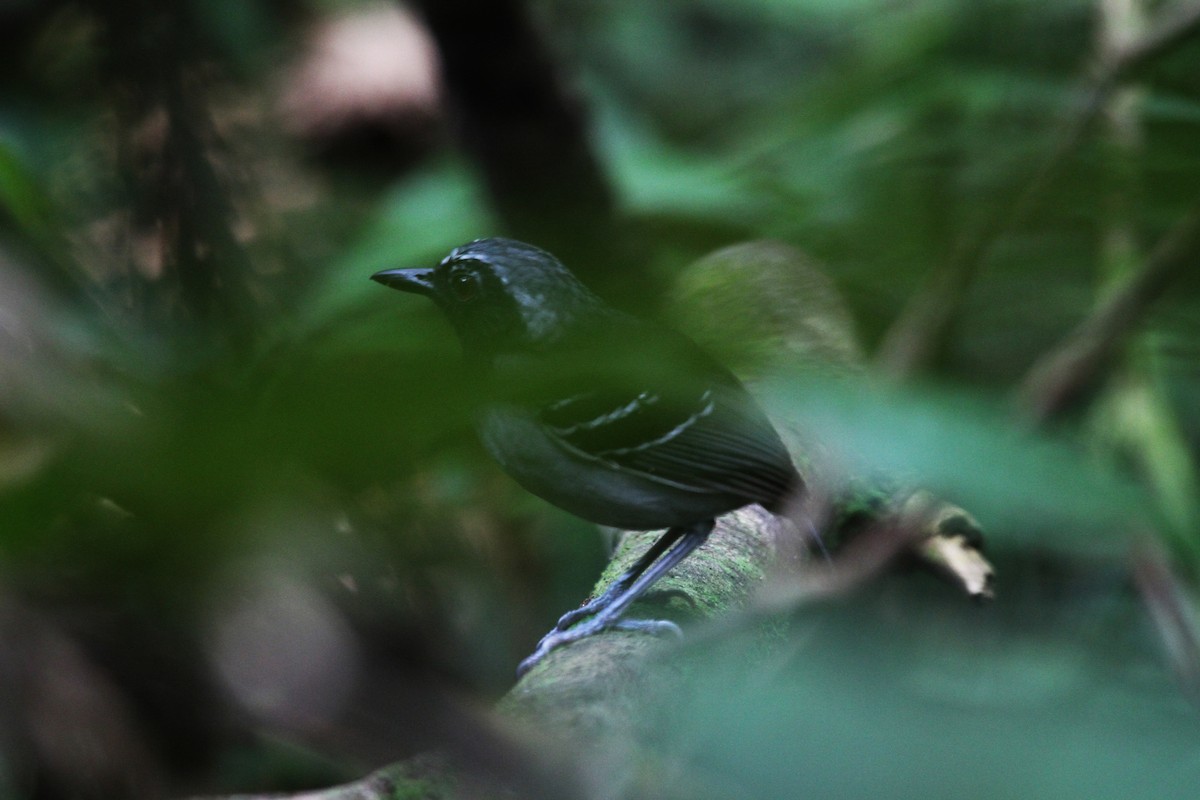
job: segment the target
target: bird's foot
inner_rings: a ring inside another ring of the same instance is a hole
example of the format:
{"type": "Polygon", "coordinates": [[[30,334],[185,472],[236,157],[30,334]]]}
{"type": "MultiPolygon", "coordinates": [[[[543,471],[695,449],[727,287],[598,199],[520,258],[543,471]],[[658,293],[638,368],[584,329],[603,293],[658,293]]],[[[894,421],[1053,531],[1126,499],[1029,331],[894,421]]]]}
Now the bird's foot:
{"type": "MultiPolygon", "coordinates": [[[[603,614],[604,610],[624,592],[628,590],[628,582],[616,581],[605,592],[582,605],[565,613],[560,617],[551,633],[566,631],[585,619],[603,614]]],[[[666,589],[645,594],[646,598],[653,598],[657,601],[661,598],[679,597],[688,602],[693,602],[687,593],[677,590],[666,589]]],[[[640,628],[625,628],[620,624],[616,624],[619,629],[636,630],[640,628]]],[[[654,623],[659,621],[651,620],[638,620],[632,622],[645,622],[654,623]]],[[[675,627],[673,623],[666,623],[675,627]]]]}
{"type": "Polygon", "coordinates": [[[540,640],[533,653],[520,663],[517,670],[517,677],[521,677],[553,650],[588,637],[605,630],[637,631],[658,636],[669,635],[682,638],[683,634],[681,628],[674,622],[667,620],[637,619],[605,619],[602,615],[568,630],[554,629],[540,640]]]}
{"type": "Polygon", "coordinates": [[[622,616],[637,599],[644,595],[648,588],[700,545],[714,528],[714,520],[707,520],[685,528],[671,528],[627,571],[598,597],[581,607],[565,614],[554,629],[541,640],[533,653],[518,666],[518,677],[522,676],[552,650],[610,628],[648,632],[655,634],[669,633],[681,636],[681,630],[672,622],[657,620],[623,620],[622,616]]]}
{"type": "Polygon", "coordinates": [[[578,623],[587,618],[600,613],[620,594],[619,587],[614,582],[605,592],[581,606],[571,610],[562,615],[557,622],[555,628],[543,640],[554,633],[566,631],[578,623]]]}

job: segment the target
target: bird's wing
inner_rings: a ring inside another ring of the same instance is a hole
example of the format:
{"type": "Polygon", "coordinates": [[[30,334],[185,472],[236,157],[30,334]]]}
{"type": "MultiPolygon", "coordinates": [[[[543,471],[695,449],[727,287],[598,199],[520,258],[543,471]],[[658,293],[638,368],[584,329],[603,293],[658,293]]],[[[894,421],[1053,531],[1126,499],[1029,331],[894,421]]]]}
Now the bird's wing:
{"type": "Polygon", "coordinates": [[[626,391],[610,386],[576,394],[542,407],[538,419],[552,436],[577,454],[656,481],[692,491],[725,493],[754,502],[770,503],[785,496],[799,479],[788,455],[774,429],[743,388],[730,377],[724,381],[686,388],[674,387],[668,392],[626,391]]]}

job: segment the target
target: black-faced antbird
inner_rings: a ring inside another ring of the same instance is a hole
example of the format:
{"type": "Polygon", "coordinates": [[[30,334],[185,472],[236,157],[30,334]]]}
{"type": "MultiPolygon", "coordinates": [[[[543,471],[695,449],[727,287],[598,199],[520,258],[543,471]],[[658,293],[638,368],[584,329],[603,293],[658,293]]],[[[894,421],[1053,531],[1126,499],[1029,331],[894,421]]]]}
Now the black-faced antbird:
{"type": "Polygon", "coordinates": [[[624,612],[655,582],[705,541],[721,514],[756,503],[776,512],[802,488],[801,479],[774,428],[738,379],[679,332],[626,315],[606,305],[549,253],[518,241],[490,237],[459,246],[434,268],[391,269],[371,277],[389,287],[430,297],[448,317],[461,340],[467,365],[481,382],[483,401],[477,421],[481,441],[499,464],[527,490],[585,520],[628,530],[667,530],[634,565],[599,596],[563,616],[519,668],[520,675],[555,648],[609,628],[679,633],[670,621],[623,619],[624,612]]]}

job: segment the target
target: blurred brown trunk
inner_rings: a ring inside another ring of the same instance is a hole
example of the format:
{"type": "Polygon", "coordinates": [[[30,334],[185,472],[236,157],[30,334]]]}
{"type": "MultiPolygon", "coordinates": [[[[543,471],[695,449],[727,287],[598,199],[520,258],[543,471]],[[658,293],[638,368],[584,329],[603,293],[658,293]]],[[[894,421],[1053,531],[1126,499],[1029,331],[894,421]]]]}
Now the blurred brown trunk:
{"type": "Polygon", "coordinates": [[[515,0],[482,3],[471,0],[419,0],[415,4],[424,17],[439,48],[446,85],[462,144],[480,171],[496,211],[511,236],[532,242],[555,253],[587,282],[603,293],[621,293],[625,261],[620,256],[613,191],[590,141],[583,103],[535,25],[525,3],[515,0]]]}

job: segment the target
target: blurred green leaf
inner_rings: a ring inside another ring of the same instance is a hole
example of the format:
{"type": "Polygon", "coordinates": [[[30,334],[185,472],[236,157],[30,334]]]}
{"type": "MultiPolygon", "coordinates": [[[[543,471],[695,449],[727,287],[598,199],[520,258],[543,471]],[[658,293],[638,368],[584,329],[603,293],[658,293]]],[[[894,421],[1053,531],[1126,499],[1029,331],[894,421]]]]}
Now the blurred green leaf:
{"type": "Polygon", "coordinates": [[[7,209],[17,223],[31,235],[44,241],[50,234],[49,225],[53,206],[43,189],[39,177],[32,173],[28,166],[21,158],[17,146],[0,138],[0,205],[7,209]]]}
{"type": "Polygon", "coordinates": [[[319,327],[332,320],[351,326],[354,322],[347,316],[358,313],[364,305],[382,296],[381,287],[368,279],[375,271],[400,266],[436,263],[453,247],[471,240],[494,234],[496,225],[484,203],[478,184],[462,163],[447,162],[396,185],[379,203],[374,215],[363,223],[361,231],[345,252],[322,270],[322,277],[311,289],[294,317],[302,329],[310,326],[319,327]]]}
{"type": "Polygon", "coordinates": [[[1160,521],[1142,487],[1066,442],[1019,428],[1005,407],[962,393],[930,389],[891,389],[855,382],[838,382],[800,376],[776,380],[764,389],[764,398],[777,417],[799,425],[824,444],[855,474],[880,474],[937,492],[972,511],[992,534],[995,544],[1049,549],[1066,553],[1124,555],[1133,534],[1160,521]]]}
{"type": "Polygon", "coordinates": [[[1162,669],[1108,627],[1110,639],[1082,640],[1076,632],[1088,615],[1060,614],[1010,597],[1020,609],[1002,615],[965,612],[949,626],[930,601],[899,602],[888,622],[872,602],[853,602],[806,613],[803,619],[820,624],[806,637],[806,645],[769,679],[746,679],[737,650],[749,644],[740,639],[706,661],[715,668],[681,706],[683,712],[662,735],[686,756],[687,771],[700,784],[715,787],[714,797],[928,798],[932,797],[1023,798],[1191,798],[1200,776],[1196,745],[1200,722],[1162,669]]]}

